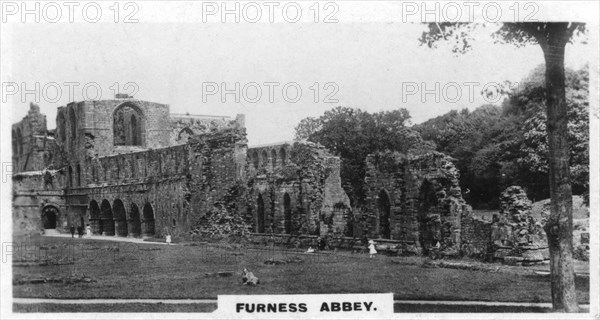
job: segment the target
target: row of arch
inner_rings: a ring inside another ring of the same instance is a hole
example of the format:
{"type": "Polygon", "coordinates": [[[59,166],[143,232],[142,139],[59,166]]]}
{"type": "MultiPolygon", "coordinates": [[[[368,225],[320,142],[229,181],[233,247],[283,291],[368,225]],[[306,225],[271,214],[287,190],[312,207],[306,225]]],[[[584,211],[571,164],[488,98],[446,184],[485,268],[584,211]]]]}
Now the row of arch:
{"type": "MultiPolygon", "coordinates": [[[[256,201],[256,216],[255,233],[265,233],[271,230],[267,230],[267,219],[265,207],[265,201],[262,195],[259,194],[256,201]]],[[[291,234],[294,230],[292,218],[292,214],[291,199],[288,193],[284,193],[283,198],[283,206],[284,232],[287,234],[291,234]]],[[[271,221],[273,224],[275,223],[274,210],[271,213],[271,221]]],[[[274,228],[271,225],[270,228],[274,228]]]]}
{"type": "MultiPolygon", "coordinates": [[[[89,177],[91,182],[106,181],[124,179],[134,179],[147,177],[149,173],[149,165],[150,161],[142,155],[141,157],[137,155],[133,156],[129,159],[122,157],[110,160],[102,164],[98,161],[94,161],[87,166],[91,172],[89,177]],[[113,168],[112,170],[107,168],[113,168]]],[[[155,174],[164,175],[182,174],[185,170],[187,161],[186,157],[176,150],[169,154],[163,154],[157,155],[155,174]]],[[[80,164],[76,164],[68,167],[67,183],[69,187],[80,187],[87,183],[85,175],[80,164]]]]}
{"type": "MultiPolygon", "coordinates": [[[[426,239],[431,232],[432,226],[428,225],[427,222],[421,221],[422,217],[431,214],[442,214],[442,210],[438,207],[438,201],[434,186],[430,181],[424,180],[419,190],[416,204],[417,204],[416,210],[411,213],[416,215],[415,219],[419,219],[420,229],[419,231],[423,239],[421,241],[435,244],[436,239],[426,239]]],[[[385,189],[381,189],[377,197],[376,210],[377,224],[375,229],[376,233],[380,238],[387,239],[392,239],[392,233],[393,229],[392,220],[393,219],[391,210],[392,206],[392,202],[389,194],[385,189]]]]}
{"type": "Polygon", "coordinates": [[[118,199],[114,200],[112,204],[104,198],[99,205],[96,200],[92,200],[89,205],[89,216],[90,226],[93,234],[112,236],[132,237],[151,236],[155,234],[155,220],[154,211],[151,204],[146,202],[140,211],[136,203],[130,203],[128,211],[122,200],[118,199]]]}
{"type": "Polygon", "coordinates": [[[255,169],[264,168],[268,167],[270,163],[272,169],[279,165],[280,166],[285,166],[287,162],[287,154],[286,149],[282,146],[278,151],[274,148],[270,150],[270,154],[265,148],[261,152],[255,149],[249,151],[249,155],[251,163],[255,169]]]}

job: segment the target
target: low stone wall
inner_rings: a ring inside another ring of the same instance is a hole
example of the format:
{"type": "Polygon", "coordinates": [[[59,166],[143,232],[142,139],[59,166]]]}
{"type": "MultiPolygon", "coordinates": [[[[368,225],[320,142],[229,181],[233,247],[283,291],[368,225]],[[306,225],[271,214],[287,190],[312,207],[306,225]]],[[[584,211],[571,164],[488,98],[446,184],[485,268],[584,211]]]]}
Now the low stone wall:
{"type": "Polygon", "coordinates": [[[491,245],[492,225],[491,221],[487,221],[476,218],[471,215],[467,215],[462,218],[461,224],[462,228],[461,233],[461,254],[468,257],[479,258],[488,260],[491,252],[491,245]]]}
{"type": "MultiPolygon", "coordinates": [[[[265,245],[273,244],[279,246],[284,246],[302,248],[318,248],[318,236],[314,235],[300,235],[278,234],[262,234],[254,233],[250,235],[250,242],[254,244],[265,245]]],[[[420,253],[416,244],[407,241],[383,239],[373,239],[376,244],[376,249],[380,254],[397,255],[416,255],[420,253]]],[[[349,237],[336,237],[327,239],[328,249],[336,249],[360,251],[368,252],[367,243],[364,243],[362,239],[349,237]]]]}

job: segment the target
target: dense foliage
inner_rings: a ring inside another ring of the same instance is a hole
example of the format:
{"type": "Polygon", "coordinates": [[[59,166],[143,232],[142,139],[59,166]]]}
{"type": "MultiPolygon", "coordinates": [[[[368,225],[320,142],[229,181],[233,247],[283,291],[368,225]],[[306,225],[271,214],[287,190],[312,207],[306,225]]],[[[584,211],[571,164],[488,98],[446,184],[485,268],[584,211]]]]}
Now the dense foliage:
{"type": "MultiPolygon", "coordinates": [[[[486,105],[480,107],[471,112],[466,109],[459,111],[453,111],[420,124],[414,127],[424,139],[435,143],[438,151],[443,152],[457,159],[457,165],[461,173],[461,186],[470,190],[468,200],[476,206],[490,205],[496,208],[498,196],[503,189],[511,185],[523,186],[532,200],[549,198],[548,151],[546,124],[544,76],[544,69],[541,65],[520,83],[514,84],[507,91],[508,96],[501,107],[486,105]]],[[[588,71],[587,67],[577,71],[567,70],[567,83],[566,87],[569,123],[568,128],[568,136],[571,147],[571,171],[574,194],[587,194],[589,173],[588,71]]]]}
{"type": "Polygon", "coordinates": [[[223,240],[236,243],[245,241],[247,237],[250,233],[251,227],[240,215],[233,214],[222,205],[218,204],[192,227],[192,234],[201,235],[203,239],[219,240],[223,240]]]}
{"type": "Polygon", "coordinates": [[[365,175],[365,160],[368,154],[378,151],[388,150],[393,151],[417,153],[434,149],[432,144],[424,141],[418,133],[409,127],[410,115],[406,109],[400,109],[375,113],[371,113],[358,109],[343,107],[338,107],[325,112],[323,116],[316,118],[311,117],[303,119],[295,129],[297,140],[306,140],[318,143],[324,146],[331,152],[342,159],[341,176],[344,188],[348,194],[354,206],[361,205],[364,198],[363,184],[365,175]]]}

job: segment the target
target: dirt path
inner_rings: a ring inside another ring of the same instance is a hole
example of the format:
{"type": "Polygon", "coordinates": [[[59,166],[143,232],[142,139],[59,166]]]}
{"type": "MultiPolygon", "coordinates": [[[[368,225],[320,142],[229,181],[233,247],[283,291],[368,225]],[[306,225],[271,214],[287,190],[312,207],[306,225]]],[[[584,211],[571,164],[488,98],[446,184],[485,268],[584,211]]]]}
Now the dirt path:
{"type": "MultiPolygon", "coordinates": [[[[134,303],[149,304],[217,304],[217,299],[51,299],[29,298],[13,298],[13,303],[18,304],[89,304],[130,304],[134,303]]],[[[437,306],[456,306],[475,307],[479,306],[486,307],[499,307],[512,308],[510,307],[541,308],[549,309],[552,307],[551,303],[506,302],[486,301],[448,301],[440,300],[436,301],[422,300],[394,300],[394,304],[411,305],[420,305],[424,306],[428,305],[437,306]]],[[[589,310],[589,304],[581,304],[580,308],[589,310]]]]}
{"type": "MultiPolygon", "coordinates": [[[[93,235],[91,236],[85,236],[82,238],[78,238],[76,235],[73,239],[74,241],[87,240],[101,240],[119,242],[141,243],[146,244],[151,244],[168,245],[164,242],[144,241],[143,239],[137,238],[120,237],[116,236],[109,236],[93,235]]],[[[54,234],[48,234],[42,235],[45,237],[53,237],[68,238],[72,238],[70,234],[52,233],[54,234]]]]}

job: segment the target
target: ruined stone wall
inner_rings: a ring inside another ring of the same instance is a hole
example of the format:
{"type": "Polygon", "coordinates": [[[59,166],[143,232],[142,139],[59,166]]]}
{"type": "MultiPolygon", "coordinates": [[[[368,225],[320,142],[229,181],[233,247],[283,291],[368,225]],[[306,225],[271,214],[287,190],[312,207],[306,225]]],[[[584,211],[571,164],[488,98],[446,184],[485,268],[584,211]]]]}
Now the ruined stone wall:
{"type": "Polygon", "coordinates": [[[38,233],[44,228],[43,221],[44,209],[51,207],[56,209],[55,224],[57,229],[67,232],[66,226],[69,222],[64,197],[64,191],[61,189],[64,176],[60,171],[35,172],[15,173],[12,180],[13,194],[13,210],[12,214],[13,224],[13,235],[38,233]]]}
{"type": "Polygon", "coordinates": [[[418,254],[438,250],[448,255],[459,255],[461,237],[461,217],[470,212],[470,208],[463,199],[458,182],[458,172],[452,163],[450,158],[440,153],[434,152],[418,156],[410,156],[389,152],[383,152],[370,155],[366,158],[367,170],[365,181],[368,205],[365,212],[356,217],[358,236],[399,240],[405,244],[404,251],[418,254]]]}
{"type": "Polygon", "coordinates": [[[349,198],[341,187],[339,158],[331,156],[321,145],[298,142],[252,148],[248,150],[247,175],[249,192],[246,200],[247,208],[246,218],[257,233],[330,235],[341,236],[347,233],[347,220],[351,213],[349,198]]]}
{"type": "MultiPolygon", "coordinates": [[[[186,143],[171,146],[172,123],[167,121],[169,106],[129,98],[117,100],[76,102],[58,109],[55,139],[45,137],[34,140],[45,153],[40,153],[45,163],[40,169],[49,169],[15,177],[14,204],[15,230],[38,230],[45,225],[39,216],[44,216],[42,205],[47,201],[56,204],[56,224],[45,224],[64,233],[67,224],[90,225],[94,233],[121,236],[162,236],[167,233],[178,235],[186,235],[195,221],[218,203],[236,203],[245,197],[244,187],[246,164],[246,141],[243,115],[233,120],[225,117],[216,122],[196,122],[196,129],[203,128],[186,139],[186,143]],[[114,123],[117,112],[124,119],[122,124],[114,123]],[[116,132],[117,124],[119,130],[130,130],[125,132],[116,132]],[[45,175],[51,171],[51,178],[45,175]],[[115,133],[120,135],[115,141],[115,133]]],[[[45,132],[45,118],[33,104],[31,114],[15,126],[14,146],[18,156],[22,146],[17,141],[17,128],[22,138],[24,128],[38,128],[30,123],[44,123],[39,129],[45,132]]]]}
{"type": "Polygon", "coordinates": [[[58,109],[57,118],[56,140],[63,151],[72,155],[68,158],[69,166],[83,163],[87,157],[100,157],[114,154],[127,153],[144,150],[150,148],[159,148],[169,146],[170,122],[164,120],[169,118],[169,106],[162,104],[132,99],[122,99],[120,100],[86,101],[69,104],[58,109]],[[123,146],[115,145],[115,140],[113,124],[115,111],[124,106],[129,106],[138,112],[140,117],[141,141],[140,146],[123,146]]]}
{"type": "Polygon", "coordinates": [[[490,259],[489,255],[492,251],[492,222],[479,219],[471,215],[463,215],[463,218],[461,222],[461,251],[462,255],[470,257],[483,259],[487,260],[490,259]]]}
{"type": "Polygon", "coordinates": [[[234,120],[230,117],[220,116],[185,115],[176,114],[170,114],[170,125],[171,129],[170,136],[170,145],[185,144],[191,136],[213,132],[226,129],[231,127],[238,126],[244,127],[244,115],[238,115],[234,120]]]}
{"type": "Polygon", "coordinates": [[[40,109],[38,105],[31,103],[28,113],[22,120],[12,125],[12,147],[13,173],[29,171],[41,170],[47,166],[49,161],[49,152],[52,138],[47,137],[46,116],[40,113],[40,109]]]}

